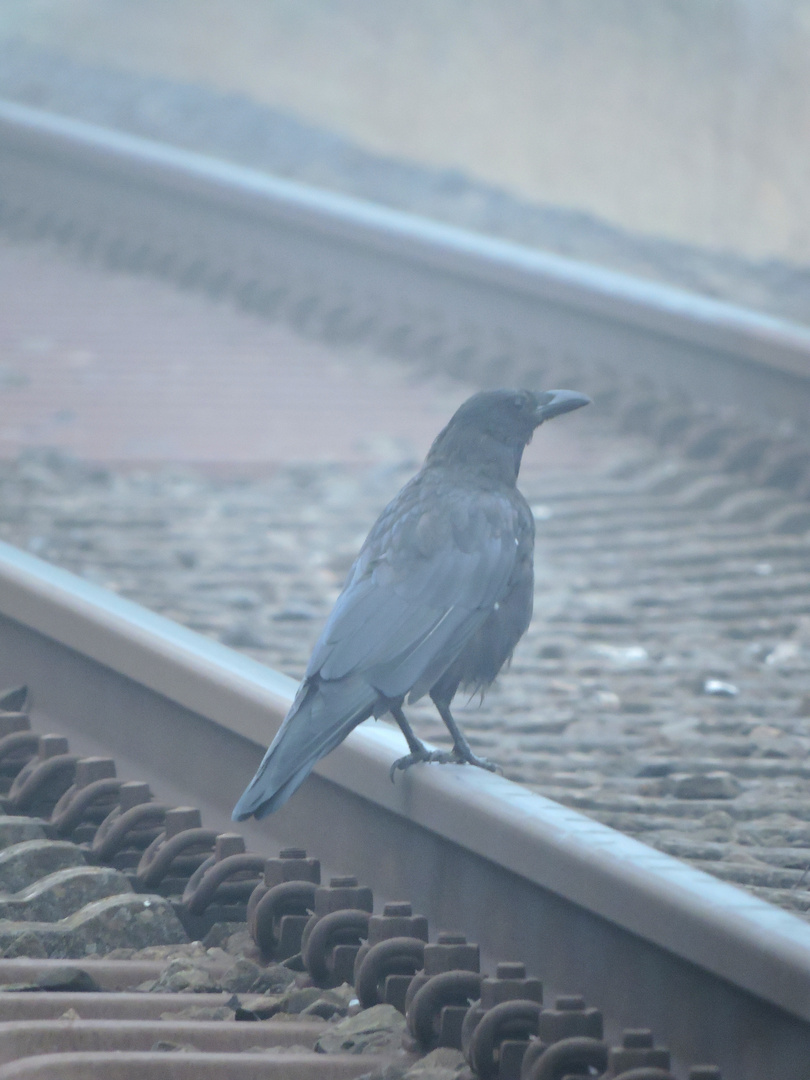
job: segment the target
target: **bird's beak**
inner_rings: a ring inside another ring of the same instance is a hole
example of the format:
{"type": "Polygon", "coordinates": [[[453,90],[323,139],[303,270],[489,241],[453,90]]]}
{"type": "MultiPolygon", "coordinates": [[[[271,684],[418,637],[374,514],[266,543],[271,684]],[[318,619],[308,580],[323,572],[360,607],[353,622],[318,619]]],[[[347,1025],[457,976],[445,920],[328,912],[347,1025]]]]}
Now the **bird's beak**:
{"type": "Polygon", "coordinates": [[[536,424],[540,424],[549,419],[567,412],[577,409],[590,403],[591,399],[585,395],[578,392],[563,389],[542,392],[537,395],[538,401],[538,406],[535,412],[536,424]]]}

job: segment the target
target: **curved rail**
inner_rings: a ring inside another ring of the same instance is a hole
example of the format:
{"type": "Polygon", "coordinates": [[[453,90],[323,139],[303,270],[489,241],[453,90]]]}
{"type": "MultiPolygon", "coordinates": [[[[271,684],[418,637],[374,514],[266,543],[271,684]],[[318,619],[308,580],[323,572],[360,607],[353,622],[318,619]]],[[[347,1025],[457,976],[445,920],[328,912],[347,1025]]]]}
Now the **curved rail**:
{"type": "MultiPolygon", "coordinates": [[[[499,777],[468,769],[418,769],[393,786],[387,777],[391,758],[401,750],[398,734],[388,726],[366,724],[323,762],[291,803],[265,822],[245,824],[244,835],[259,851],[296,842],[329,863],[351,868],[382,897],[410,896],[438,925],[461,929],[479,941],[488,959],[518,956],[558,990],[582,992],[622,1023],[649,1023],[681,1052],[718,1061],[730,1076],[754,1080],[765,1060],[772,1080],[788,1079],[794,1062],[810,1055],[810,924],[499,777]]],[[[35,716],[65,732],[80,753],[110,753],[178,802],[201,804],[212,827],[230,830],[229,811],[293,695],[293,681],[111,593],[0,542],[0,684],[26,680],[36,689],[35,716]]]]}
{"type": "Polygon", "coordinates": [[[160,273],[237,299],[253,309],[285,316],[310,331],[338,340],[371,338],[377,345],[477,377],[552,382],[558,372],[574,383],[582,368],[594,369],[603,386],[648,380],[719,408],[737,404],[753,415],[791,417],[801,427],[810,413],[810,329],[621,274],[471,233],[131,136],[0,101],[0,223],[23,234],[51,234],[123,266],[160,273]]]}

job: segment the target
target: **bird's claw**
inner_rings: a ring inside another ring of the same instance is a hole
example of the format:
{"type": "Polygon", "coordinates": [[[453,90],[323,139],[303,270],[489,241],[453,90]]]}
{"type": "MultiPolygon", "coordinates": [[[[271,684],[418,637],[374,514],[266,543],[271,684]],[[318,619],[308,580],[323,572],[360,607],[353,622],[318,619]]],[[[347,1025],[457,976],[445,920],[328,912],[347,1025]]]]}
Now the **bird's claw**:
{"type": "Polygon", "coordinates": [[[414,751],[394,761],[390,769],[389,774],[391,781],[394,782],[396,772],[405,770],[416,764],[439,760],[438,755],[442,755],[446,752],[436,751],[429,751],[425,748],[421,750],[414,751]]]}
{"type": "Polygon", "coordinates": [[[495,763],[485,758],[478,757],[469,748],[465,750],[455,747],[451,751],[433,750],[416,751],[396,760],[392,765],[389,773],[391,781],[394,782],[397,771],[403,771],[418,763],[457,764],[469,764],[493,772],[501,772],[500,767],[495,763]]]}
{"type": "Polygon", "coordinates": [[[480,757],[470,751],[469,755],[463,754],[456,758],[460,763],[465,763],[496,773],[502,773],[501,767],[496,763],[486,758],[480,757]]]}

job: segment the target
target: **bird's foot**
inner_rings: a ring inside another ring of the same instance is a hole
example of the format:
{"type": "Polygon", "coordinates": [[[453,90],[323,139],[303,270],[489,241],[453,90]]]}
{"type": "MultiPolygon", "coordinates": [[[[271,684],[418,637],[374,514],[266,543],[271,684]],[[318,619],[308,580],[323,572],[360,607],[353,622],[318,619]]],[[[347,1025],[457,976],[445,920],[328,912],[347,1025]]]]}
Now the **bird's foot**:
{"type": "Polygon", "coordinates": [[[394,761],[390,769],[389,775],[392,782],[394,781],[396,772],[405,770],[418,763],[425,763],[435,761],[451,760],[451,755],[446,752],[440,751],[429,751],[425,746],[394,761]]]}
{"type": "Polygon", "coordinates": [[[397,771],[403,771],[418,763],[457,764],[470,764],[493,772],[500,771],[499,766],[487,759],[479,757],[468,748],[456,747],[449,751],[436,750],[430,751],[424,748],[420,751],[415,751],[397,760],[392,764],[389,775],[393,783],[397,771]]]}
{"type": "Polygon", "coordinates": [[[462,746],[456,745],[451,753],[450,760],[459,763],[466,763],[486,770],[492,772],[501,772],[502,770],[498,764],[486,758],[480,757],[474,753],[468,745],[462,746]]]}

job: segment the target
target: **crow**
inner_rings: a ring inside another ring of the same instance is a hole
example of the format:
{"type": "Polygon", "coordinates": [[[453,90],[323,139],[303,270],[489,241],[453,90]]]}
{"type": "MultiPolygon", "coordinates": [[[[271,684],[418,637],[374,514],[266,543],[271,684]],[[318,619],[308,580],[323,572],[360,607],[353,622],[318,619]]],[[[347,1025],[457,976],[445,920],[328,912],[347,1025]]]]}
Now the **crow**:
{"type": "Polygon", "coordinates": [[[336,747],[361,721],[391,713],[407,741],[409,753],[392,764],[391,775],[418,762],[466,763],[494,770],[492,763],[474,754],[449,710],[459,686],[479,693],[492,683],[528,627],[532,613],[534,522],[531,510],[516,485],[524,449],[542,422],[590,403],[585,395],[564,389],[541,392],[502,389],[477,393],[462,404],[433,442],[421,470],[386,507],[368,535],[318,641],[292,705],[257,772],[233,810],[233,820],[264,817],[283,805],[309,774],[317,761],[336,747]],[[404,701],[412,702],[428,693],[454,740],[451,751],[428,750],[413,732],[403,712],[404,701]]]}

